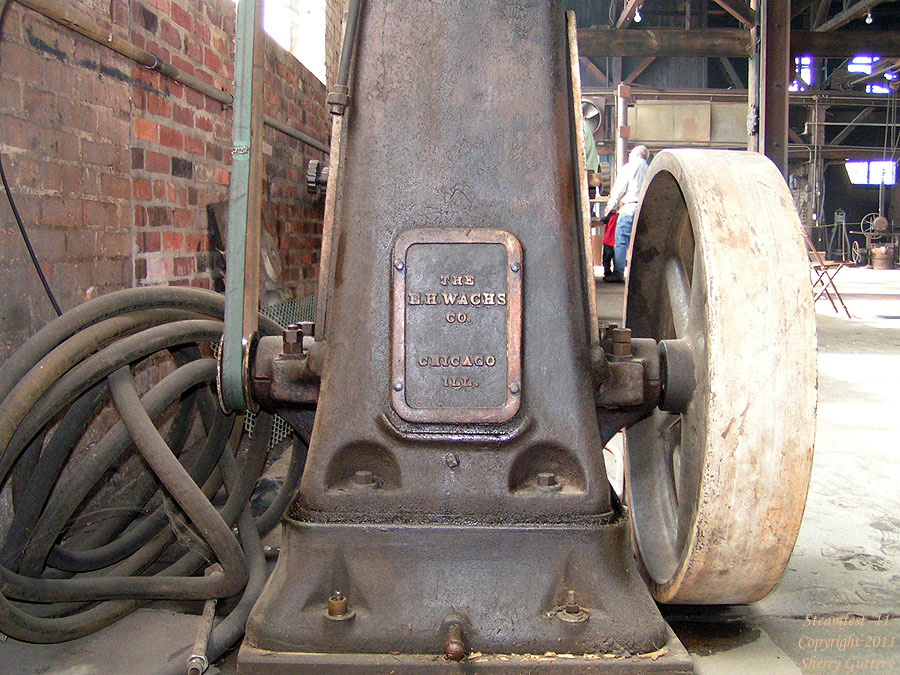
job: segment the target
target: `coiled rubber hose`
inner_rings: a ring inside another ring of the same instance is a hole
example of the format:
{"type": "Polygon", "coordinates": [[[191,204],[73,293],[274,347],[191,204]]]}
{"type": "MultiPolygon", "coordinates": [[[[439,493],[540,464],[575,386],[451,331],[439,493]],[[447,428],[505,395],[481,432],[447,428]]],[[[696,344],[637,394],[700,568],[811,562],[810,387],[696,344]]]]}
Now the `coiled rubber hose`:
{"type": "MultiPolygon", "coordinates": [[[[116,292],[80,305],[51,322],[21,347],[0,369],[0,630],[15,639],[43,643],[70,640],[98,631],[151,600],[202,600],[243,595],[210,635],[208,658],[214,661],[238,640],[267,575],[260,537],[277,524],[301,477],[308,438],[297,437],[287,476],[271,506],[254,521],[248,503],[268,457],[271,416],[261,413],[248,441],[233,417],[223,414],[214,400],[215,364],[208,348],[222,337],[224,297],[196,288],[150,287],[116,292]],[[222,570],[201,573],[215,562],[222,570]]],[[[261,334],[280,333],[279,325],[260,315],[261,334]]],[[[169,661],[167,669],[184,672],[184,661],[169,661]]]]}

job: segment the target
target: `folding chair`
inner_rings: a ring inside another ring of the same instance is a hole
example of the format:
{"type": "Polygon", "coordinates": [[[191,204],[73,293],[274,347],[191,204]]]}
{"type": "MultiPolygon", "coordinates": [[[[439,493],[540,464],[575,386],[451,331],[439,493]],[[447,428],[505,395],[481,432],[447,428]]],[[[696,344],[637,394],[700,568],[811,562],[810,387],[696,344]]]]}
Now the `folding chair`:
{"type": "Polygon", "coordinates": [[[816,276],[812,283],[812,287],[815,303],[824,295],[828,299],[836,313],[840,311],[835,302],[835,296],[849,319],[852,318],[850,313],[845,304],[834,280],[840,270],[852,263],[825,260],[819,251],[814,247],[805,228],[800,227],[809,250],[811,279],[816,276]]]}

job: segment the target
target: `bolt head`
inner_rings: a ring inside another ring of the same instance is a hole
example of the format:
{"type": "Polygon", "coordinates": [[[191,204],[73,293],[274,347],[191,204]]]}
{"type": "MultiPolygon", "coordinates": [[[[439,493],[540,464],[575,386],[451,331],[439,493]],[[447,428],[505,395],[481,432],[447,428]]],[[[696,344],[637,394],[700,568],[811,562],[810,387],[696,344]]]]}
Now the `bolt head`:
{"type": "Polygon", "coordinates": [[[444,460],[446,465],[450,468],[456,468],[460,462],[458,456],[452,453],[445,456],[444,460]]]}
{"type": "Polygon", "coordinates": [[[336,617],[346,615],[348,612],[348,602],[346,598],[340,591],[336,591],[328,600],[327,605],[327,616],[336,617]]]}
{"type": "Polygon", "coordinates": [[[401,380],[397,380],[393,383],[392,387],[394,391],[399,392],[403,390],[403,383],[401,380]]]}
{"type": "Polygon", "coordinates": [[[549,472],[542,472],[537,474],[537,481],[538,485],[544,487],[548,487],[556,485],[557,481],[555,473],[549,472]]]}
{"type": "Polygon", "coordinates": [[[283,341],[283,354],[296,354],[301,352],[302,348],[302,340],[303,334],[300,326],[296,324],[292,324],[283,329],[282,333],[283,341]]]}
{"type": "Polygon", "coordinates": [[[449,660],[458,662],[463,660],[467,653],[465,646],[461,640],[451,640],[446,643],[444,651],[446,656],[449,660]]]}
{"type": "Polygon", "coordinates": [[[566,596],[565,611],[571,614],[575,614],[581,611],[578,601],[577,596],[574,590],[567,590],[566,596]]]}
{"type": "Polygon", "coordinates": [[[375,484],[375,477],[372,471],[366,470],[360,470],[355,472],[352,481],[359,485],[369,486],[375,484]]]}
{"type": "Polygon", "coordinates": [[[612,342],[621,342],[623,343],[630,342],[631,338],[631,330],[627,328],[615,328],[610,331],[612,342]]]}
{"type": "Polygon", "coordinates": [[[514,395],[518,394],[520,390],[520,386],[518,382],[514,382],[510,384],[509,389],[510,393],[514,395]]]}

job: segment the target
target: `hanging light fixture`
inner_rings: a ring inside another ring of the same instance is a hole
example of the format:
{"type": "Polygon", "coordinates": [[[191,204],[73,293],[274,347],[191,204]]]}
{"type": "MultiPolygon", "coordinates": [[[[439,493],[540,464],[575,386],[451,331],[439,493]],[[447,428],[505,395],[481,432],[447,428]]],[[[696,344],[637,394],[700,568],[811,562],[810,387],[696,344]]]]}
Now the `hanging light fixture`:
{"type": "Polygon", "coordinates": [[[634,21],[636,23],[640,23],[642,20],[642,18],[639,7],[635,10],[634,21]]]}
{"type": "Polygon", "coordinates": [[[869,25],[873,23],[873,19],[871,9],[869,9],[866,16],[865,21],[865,23],[869,25]]]}

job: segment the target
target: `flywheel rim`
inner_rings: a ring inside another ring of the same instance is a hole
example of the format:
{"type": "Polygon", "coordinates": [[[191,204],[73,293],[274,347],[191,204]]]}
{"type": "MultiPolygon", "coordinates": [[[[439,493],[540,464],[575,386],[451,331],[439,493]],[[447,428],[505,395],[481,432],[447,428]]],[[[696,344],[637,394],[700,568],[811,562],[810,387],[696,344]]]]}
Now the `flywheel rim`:
{"type": "Polygon", "coordinates": [[[799,529],[811,468],[815,399],[815,328],[805,255],[796,214],[780,172],[765,158],[756,154],[721,151],[678,150],[661,152],[647,173],[641,206],[636,217],[626,307],[626,323],[636,337],[686,340],[694,362],[695,392],[680,415],[658,410],[626,431],[626,481],[636,555],[659,602],[711,604],[754,602],[767,594],[781,578],[799,529]],[[749,273],[748,259],[760,270],[761,278],[749,273]],[[790,406],[779,415],[779,402],[790,406]],[[786,370],[796,371],[791,382],[786,370]]]}

